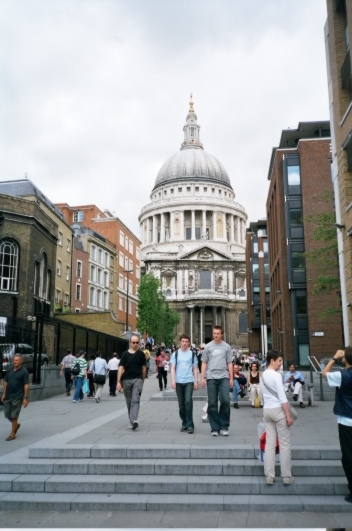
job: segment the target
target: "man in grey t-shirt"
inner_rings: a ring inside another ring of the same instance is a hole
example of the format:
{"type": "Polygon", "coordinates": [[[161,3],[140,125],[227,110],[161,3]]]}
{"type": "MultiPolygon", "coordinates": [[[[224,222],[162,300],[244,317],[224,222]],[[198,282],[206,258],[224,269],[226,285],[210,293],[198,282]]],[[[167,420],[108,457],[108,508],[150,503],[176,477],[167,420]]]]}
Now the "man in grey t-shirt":
{"type": "Polygon", "coordinates": [[[219,435],[228,436],[228,430],[230,422],[230,409],[229,392],[233,385],[232,355],[231,346],[222,340],[223,334],[223,330],[221,326],[214,326],[213,331],[213,341],[206,345],[202,357],[201,384],[203,388],[207,385],[208,399],[208,416],[211,429],[211,436],[217,436],[219,435]],[[218,411],[218,399],[220,402],[220,408],[218,411]]]}

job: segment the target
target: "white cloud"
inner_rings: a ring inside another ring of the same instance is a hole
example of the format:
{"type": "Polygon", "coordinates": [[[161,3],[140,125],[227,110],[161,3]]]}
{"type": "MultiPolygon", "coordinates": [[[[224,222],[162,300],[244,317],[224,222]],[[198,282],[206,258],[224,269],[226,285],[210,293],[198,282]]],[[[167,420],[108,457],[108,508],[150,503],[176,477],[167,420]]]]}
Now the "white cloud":
{"type": "Polygon", "coordinates": [[[296,127],[299,121],[328,119],[328,111],[323,30],[326,14],[325,3],[320,0],[301,2],[294,0],[206,0],[126,0],[122,1],[82,0],[2,0],[0,7],[0,159],[2,180],[21,178],[26,174],[54,202],[67,202],[72,205],[93,203],[113,211],[139,235],[138,214],[149,198],[157,172],[164,160],[178,150],[182,141],[182,129],[187,111],[189,92],[193,91],[204,147],[221,161],[229,172],[237,200],[245,206],[251,220],[264,216],[268,185],[267,176],[272,147],[277,145],[283,128],[296,127]]]}

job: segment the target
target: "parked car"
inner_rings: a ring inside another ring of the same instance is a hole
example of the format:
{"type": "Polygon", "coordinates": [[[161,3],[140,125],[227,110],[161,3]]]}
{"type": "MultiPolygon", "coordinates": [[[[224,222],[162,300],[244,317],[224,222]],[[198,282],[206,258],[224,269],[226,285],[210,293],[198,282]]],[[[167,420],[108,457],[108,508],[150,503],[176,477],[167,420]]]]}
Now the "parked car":
{"type": "MultiPolygon", "coordinates": [[[[0,344],[0,359],[2,359],[2,375],[4,375],[9,368],[13,366],[13,358],[16,352],[22,354],[23,361],[22,365],[30,372],[33,372],[34,349],[31,345],[22,343],[18,344],[0,344]]],[[[46,354],[42,353],[40,356],[40,362],[42,366],[49,365],[49,359],[46,354]]]]}

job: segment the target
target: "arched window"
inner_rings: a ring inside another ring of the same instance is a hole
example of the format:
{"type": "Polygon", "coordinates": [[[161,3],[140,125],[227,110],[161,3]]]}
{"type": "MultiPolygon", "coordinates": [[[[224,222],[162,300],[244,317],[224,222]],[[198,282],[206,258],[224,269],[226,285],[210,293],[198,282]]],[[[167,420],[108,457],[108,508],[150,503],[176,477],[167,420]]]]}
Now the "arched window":
{"type": "Polygon", "coordinates": [[[19,250],[18,246],[15,242],[7,240],[3,240],[0,244],[0,290],[7,291],[17,291],[18,277],[18,264],[19,250]]]}
{"type": "Polygon", "coordinates": [[[240,313],[239,316],[239,334],[246,334],[248,331],[248,315],[245,313],[240,313]]]}

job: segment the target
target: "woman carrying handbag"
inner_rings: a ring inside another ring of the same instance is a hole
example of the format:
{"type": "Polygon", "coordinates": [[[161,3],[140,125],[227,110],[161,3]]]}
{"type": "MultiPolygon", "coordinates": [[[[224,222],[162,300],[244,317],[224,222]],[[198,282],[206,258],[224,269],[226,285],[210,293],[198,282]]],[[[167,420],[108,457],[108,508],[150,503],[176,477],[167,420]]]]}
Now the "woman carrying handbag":
{"type": "Polygon", "coordinates": [[[93,379],[95,388],[95,399],[98,404],[101,398],[101,394],[106,380],[106,375],[108,368],[108,364],[107,366],[106,360],[101,358],[101,352],[97,351],[96,354],[96,358],[94,362],[93,369],[94,375],[93,379]]]}

